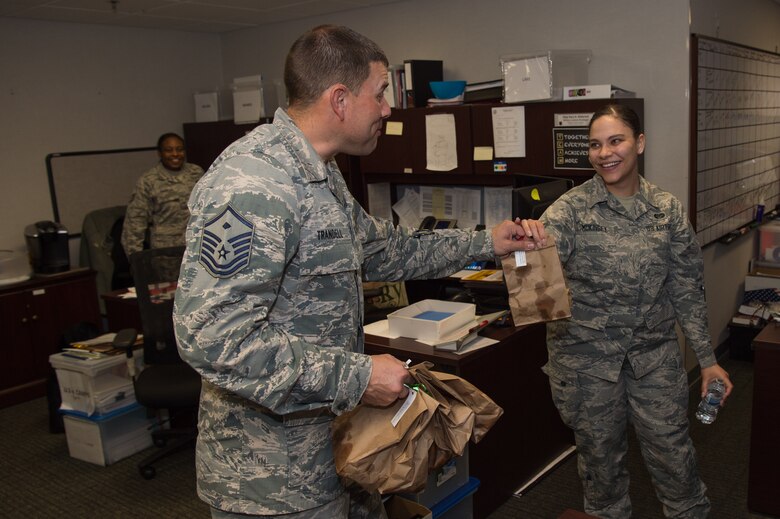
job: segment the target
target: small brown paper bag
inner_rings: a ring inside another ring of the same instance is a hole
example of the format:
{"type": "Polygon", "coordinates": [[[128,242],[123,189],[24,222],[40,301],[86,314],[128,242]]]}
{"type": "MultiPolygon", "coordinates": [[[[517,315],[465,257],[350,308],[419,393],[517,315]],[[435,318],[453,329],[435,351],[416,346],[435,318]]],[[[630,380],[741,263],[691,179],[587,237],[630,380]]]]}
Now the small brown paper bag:
{"type": "Polygon", "coordinates": [[[430,370],[430,363],[410,367],[409,372],[419,386],[414,400],[403,402],[399,401],[388,407],[377,407],[361,404],[351,411],[336,418],[333,425],[334,454],[337,473],[371,491],[378,491],[383,494],[407,492],[416,493],[424,490],[429,471],[440,467],[455,455],[461,455],[468,441],[478,442],[504,411],[486,395],[460,377],[430,370]],[[394,426],[391,421],[403,406],[409,406],[394,426]]]}
{"type": "Polygon", "coordinates": [[[517,266],[515,262],[515,254],[513,253],[502,259],[502,267],[509,295],[509,304],[515,326],[555,320],[570,317],[571,313],[570,293],[563,272],[557,250],[552,237],[547,237],[547,246],[526,253],[526,266],[517,266]]]}

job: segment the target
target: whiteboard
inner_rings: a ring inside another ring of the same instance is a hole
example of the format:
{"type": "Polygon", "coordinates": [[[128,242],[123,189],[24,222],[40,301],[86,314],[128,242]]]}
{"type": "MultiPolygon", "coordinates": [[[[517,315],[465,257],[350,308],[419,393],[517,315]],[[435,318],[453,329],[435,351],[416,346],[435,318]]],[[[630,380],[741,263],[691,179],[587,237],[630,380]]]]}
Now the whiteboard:
{"type": "Polygon", "coordinates": [[[690,215],[701,245],[705,245],[747,228],[755,221],[757,205],[764,205],[766,213],[775,209],[780,199],[780,55],[720,40],[693,35],[692,56],[692,124],[691,190],[690,215]]]}
{"type": "Polygon", "coordinates": [[[77,152],[50,153],[46,158],[52,207],[55,220],[65,226],[71,236],[80,235],[84,217],[93,210],[122,205],[127,205],[138,178],[159,161],[156,147],[143,148],[77,152]]]}

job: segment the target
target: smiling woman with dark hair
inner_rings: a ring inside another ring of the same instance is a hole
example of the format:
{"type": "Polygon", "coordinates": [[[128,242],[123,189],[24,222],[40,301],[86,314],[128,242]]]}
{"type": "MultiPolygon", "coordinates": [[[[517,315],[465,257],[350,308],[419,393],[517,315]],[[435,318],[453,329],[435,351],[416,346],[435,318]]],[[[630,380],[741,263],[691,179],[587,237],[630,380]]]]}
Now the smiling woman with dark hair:
{"type": "Polygon", "coordinates": [[[554,236],[572,296],[572,318],[547,323],[549,361],[544,368],[550,379],[553,398],[563,420],[575,432],[579,472],[584,488],[585,511],[600,518],[630,518],[629,477],[625,465],[628,422],[634,425],[645,462],[667,517],[705,518],[711,508],[696,465],[695,452],[688,433],[688,386],[675,327],[678,322],[701,367],[702,395],[710,381],[719,377],[727,386],[724,402],[733,387],[727,374],[716,362],[708,332],[701,251],[680,201],[639,176],[639,159],[646,146],[638,115],[625,105],[608,105],[594,114],[589,125],[589,159],[596,172],[593,178],[563,195],[540,217],[549,235],[554,236]]]}
{"type": "Polygon", "coordinates": [[[121,242],[127,256],[144,248],[144,242],[148,233],[149,244],[151,248],[158,248],[184,245],[184,236],[189,214],[187,202],[194,185],[202,176],[204,172],[200,166],[186,162],[185,145],[184,140],[176,133],[165,133],[158,138],[157,149],[160,162],[141,176],[137,183],[128,205],[123,227],[121,242]]]}

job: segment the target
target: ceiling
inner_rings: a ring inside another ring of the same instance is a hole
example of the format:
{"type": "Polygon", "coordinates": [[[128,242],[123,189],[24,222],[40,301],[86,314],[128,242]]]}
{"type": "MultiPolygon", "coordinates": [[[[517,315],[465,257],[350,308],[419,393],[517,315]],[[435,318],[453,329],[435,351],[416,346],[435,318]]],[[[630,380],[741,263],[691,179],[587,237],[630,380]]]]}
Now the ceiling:
{"type": "Polygon", "coordinates": [[[222,33],[269,24],[335,13],[375,5],[391,3],[399,0],[0,0],[0,17],[7,17],[89,24],[216,33],[222,33]]]}

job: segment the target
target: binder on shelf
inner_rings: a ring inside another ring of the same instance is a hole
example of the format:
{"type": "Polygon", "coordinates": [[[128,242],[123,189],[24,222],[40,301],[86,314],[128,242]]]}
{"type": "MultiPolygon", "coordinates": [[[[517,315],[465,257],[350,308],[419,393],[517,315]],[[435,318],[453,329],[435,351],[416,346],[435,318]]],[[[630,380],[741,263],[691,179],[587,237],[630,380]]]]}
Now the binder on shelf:
{"type": "Polygon", "coordinates": [[[404,78],[404,65],[392,65],[388,67],[388,86],[384,93],[386,100],[391,108],[405,108],[404,104],[406,96],[406,92],[404,78]]]}
{"type": "Polygon", "coordinates": [[[464,102],[486,101],[493,100],[501,100],[503,96],[503,79],[494,80],[467,84],[464,93],[464,102]]]}
{"type": "Polygon", "coordinates": [[[429,84],[432,81],[443,81],[443,61],[439,60],[404,60],[405,86],[407,93],[408,107],[426,107],[428,99],[434,97],[429,84]]]}

